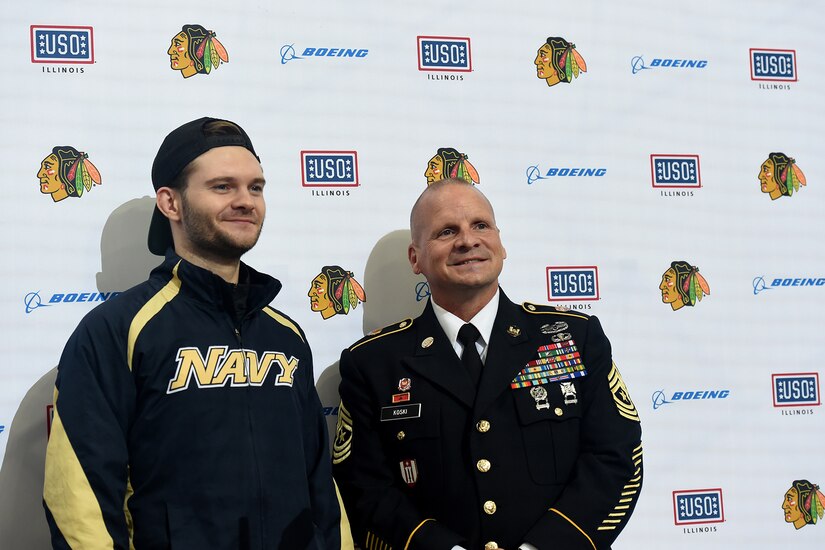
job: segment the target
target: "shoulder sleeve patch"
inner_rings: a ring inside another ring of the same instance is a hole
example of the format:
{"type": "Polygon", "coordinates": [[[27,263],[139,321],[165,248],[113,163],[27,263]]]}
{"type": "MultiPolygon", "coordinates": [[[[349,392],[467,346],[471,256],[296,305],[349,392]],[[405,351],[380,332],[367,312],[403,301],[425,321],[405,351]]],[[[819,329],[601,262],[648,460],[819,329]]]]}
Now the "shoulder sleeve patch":
{"type": "Polygon", "coordinates": [[[342,400],[340,404],[336,431],[336,435],[333,446],[332,460],[333,464],[339,464],[348,458],[351,452],[353,432],[352,418],[350,414],[347,410],[342,400]]]}
{"type": "Polygon", "coordinates": [[[353,351],[363,345],[374,341],[386,336],[406,330],[413,325],[413,319],[409,318],[394,324],[371,332],[366,336],[351,346],[348,350],[353,351]]]}
{"type": "Polygon", "coordinates": [[[589,319],[589,316],[583,313],[571,311],[567,306],[555,306],[531,303],[529,302],[525,302],[521,305],[524,311],[530,314],[551,314],[561,316],[574,317],[582,319],[589,319]]]}
{"type": "Polygon", "coordinates": [[[629,393],[616,365],[614,361],[608,377],[609,386],[619,413],[620,415],[629,420],[638,422],[640,421],[637,410],[630,397],[629,393]]]}

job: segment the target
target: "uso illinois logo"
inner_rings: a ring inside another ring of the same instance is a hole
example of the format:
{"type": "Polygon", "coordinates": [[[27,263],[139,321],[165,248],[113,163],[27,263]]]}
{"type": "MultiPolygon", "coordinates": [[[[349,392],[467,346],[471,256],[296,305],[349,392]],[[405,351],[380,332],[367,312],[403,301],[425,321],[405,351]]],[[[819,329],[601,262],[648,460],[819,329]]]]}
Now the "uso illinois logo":
{"type": "Polygon", "coordinates": [[[652,184],[653,188],[701,188],[701,181],[699,159],[699,155],[674,155],[650,154],[652,184]]]}
{"type": "Polygon", "coordinates": [[[772,374],[773,402],[773,407],[786,407],[817,406],[821,405],[819,389],[819,380],[818,373],[785,373],[781,374],[772,374]]]}
{"type": "Polygon", "coordinates": [[[793,82],[797,82],[796,57],[796,50],[764,49],[750,48],[750,72],[751,80],[758,81],[770,81],[793,82]]]}
{"type": "Polygon", "coordinates": [[[472,72],[470,45],[470,39],[465,37],[417,36],[418,49],[418,71],[472,72]]]}
{"type": "Polygon", "coordinates": [[[719,487],[713,489],[673,491],[674,520],[676,525],[686,525],[724,522],[722,491],[719,487]]]}
{"type": "Polygon", "coordinates": [[[94,63],[93,30],[92,26],[64,26],[42,25],[30,25],[31,61],[35,63],[51,63],[90,64],[94,63]]]}
{"type": "Polygon", "coordinates": [[[598,271],[597,266],[548,266],[546,270],[548,301],[584,301],[599,300],[598,271]]]}
{"type": "Polygon", "coordinates": [[[359,187],[357,153],[353,151],[301,151],[302,187],[359,187]]]}

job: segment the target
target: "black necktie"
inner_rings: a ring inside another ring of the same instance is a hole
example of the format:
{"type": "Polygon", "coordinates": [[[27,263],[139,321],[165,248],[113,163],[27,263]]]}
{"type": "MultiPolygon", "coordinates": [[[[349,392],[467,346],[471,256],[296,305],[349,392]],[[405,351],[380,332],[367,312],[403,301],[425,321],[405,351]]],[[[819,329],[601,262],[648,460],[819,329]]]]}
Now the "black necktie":
{"type": "Polygon", "coordinates": [[[463,347],[461,362],[467,370],[475,385],[478,385],[483,365],[476,346],[476,343],[480,336],[480,332],[473,324],[467,323],[462,326],[458,333],[458,341],[462,343],[463,347]]]}

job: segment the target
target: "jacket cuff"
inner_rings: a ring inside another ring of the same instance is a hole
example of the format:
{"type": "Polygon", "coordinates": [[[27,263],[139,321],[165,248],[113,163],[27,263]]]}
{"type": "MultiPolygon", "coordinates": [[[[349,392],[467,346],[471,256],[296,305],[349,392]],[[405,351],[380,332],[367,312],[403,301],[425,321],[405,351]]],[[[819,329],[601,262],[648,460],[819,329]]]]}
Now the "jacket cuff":
{"type": "Polygon", "coordinates": [[[533,527],[524,538],[524,542],[531,544],[537,548],[545,549],[556,548],[568,550],[598,550],[594,541],[587,533],[568,516],[555,508],[551,508],[533,527]]]}

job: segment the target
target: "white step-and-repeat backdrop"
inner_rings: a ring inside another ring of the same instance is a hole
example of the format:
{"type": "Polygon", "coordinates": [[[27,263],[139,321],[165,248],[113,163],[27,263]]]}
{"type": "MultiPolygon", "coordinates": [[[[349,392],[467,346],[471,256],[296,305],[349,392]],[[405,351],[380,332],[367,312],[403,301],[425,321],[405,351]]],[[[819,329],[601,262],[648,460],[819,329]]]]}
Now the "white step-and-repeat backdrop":
{"type": "Polygon", "coordinates": [[[0,276],[0,548],[38,548],[47,546],[39,493],[55,363],[69,334],[88,310],[143,279],[158,259],[144,249],[153,193],[149,178],[152,159],[167,131],[204,114],[234,120],[248,130],[264,163],[269,215],[261,240],[245,261],[280,278],[285,287],[274,303],[302,324],[313,346],[319,391],[334,427],[339,352],[369,330],[419,312],[428,291],[406,264],[408,210],[427,182],[452,174],[475,182],[494,204],[508,256],[501,284],[512,299],[563,304],[600,317],[642,418],[646,478],[638,508],[615,548],[820,548],[825,546],[825,526],[807,496],[814,485],[825,487],[825,416],[820,399],[825,343],[821,313],[825,298],[825,156],[823,148],[825,70],[824,5],[803,1],[590,2],[281,2],[227,1],[7,2],[3,9],[0,155],[4,178],[0,276]],[[329,304],[313,295],[314,279],[335,286],[346,271],[366,289],[364,303],[329,304]]]}

